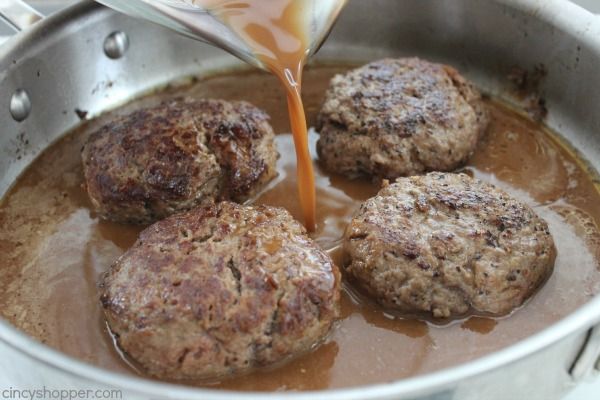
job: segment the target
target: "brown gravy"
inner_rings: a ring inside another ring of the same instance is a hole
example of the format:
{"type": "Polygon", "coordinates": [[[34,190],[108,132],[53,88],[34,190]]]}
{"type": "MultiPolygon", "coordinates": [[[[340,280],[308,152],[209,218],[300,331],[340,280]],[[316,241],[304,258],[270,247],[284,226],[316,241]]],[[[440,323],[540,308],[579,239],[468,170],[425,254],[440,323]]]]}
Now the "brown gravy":
{"type": "MultiPolygon", "coordinates": [[[[478,177],[497,184],[535,207],[536,211],[548,221],[558,248],[555,272],[543,289],[523,308],[509,317],[497,319],[474,317],[442,327],[419,321],[392,318],[365,300],[345,290],[342,303],[342,318],[327,341],[313,352],[273,370],[264,371],[210,385],[214,387],[238,390],[301,390],[347,387],[386,382],[437,370],[468,361],[510,345],[558,321],[600,292],[599,247],[600,195],[585,167],[561,141],[541,127],[495,101],[488,101],[493,119],[489,132],[466,170],[478,177]]],[[[296,194],[295,155],[284,104],[285,98],[275,77],[260,72],[236,72],[207,78],[187,87],[173,89],[138,100],[88,123],[62,139],[42,154],[22,176],[0,205],[0,314],[17,327],[43,342],[67,354],[105,368],[131,374],[138,373],[116,349],[102,319],[96,286],[99,275],[134,242],[139,229],[100,221],[95,216],[81,187],[82,179],[80,148],[90,132],[115,115],[177,95],[248,100],[271,114],[281,158],[278,165],[280,175],[254,202],[287,207],[297,219],[303,216],[296,194]]],[[[377,186],[368,181],[352,181],[323,172],[315,163],[317,194],[317,230],[312,236],[339,261],[338,248],[343,229],[360,203],[377,192],[377,186]]],[[[306,70],[304,97],[309,123],[313,125],[330,78],[347,67],[321,66],[306,70]]],[[[314,148],[316,134],[310,133],[310,145],[314,148]]]]}
{"type": "MultiPolygon", "coordinates": [[[[306,117],[302,97],[302,74],[310,47],[310,26],[309,22],[312,0],[284,0],[276,2],[266,2],[262,0],[195,0],[196,4],[201,4],[232,30],[251,48],[255,55],[279,80],[286,93],[291,130],[293,136],[297,163],[297,192],[303,215],[304,224],[310,233],[316,230],[316,199],[315,176],[310,152],[306,117]]],[[[345,4],[345,0],[332,0],[337,2],[337,12],[329,22],[333,23],[337,14],[345,4]]]]}

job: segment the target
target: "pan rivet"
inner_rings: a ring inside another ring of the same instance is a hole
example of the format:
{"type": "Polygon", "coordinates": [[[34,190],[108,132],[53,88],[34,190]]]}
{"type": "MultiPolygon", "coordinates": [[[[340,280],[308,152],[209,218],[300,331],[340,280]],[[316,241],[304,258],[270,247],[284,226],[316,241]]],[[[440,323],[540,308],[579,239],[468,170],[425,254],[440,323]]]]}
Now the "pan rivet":
{"type": "Polygon", "coordinates": [[[124,32],[120,31],[116,31],[107,36],[104,42],[103,48],[105,53],[109,58],[114,59],[118,59],[122,57],[127,50],[129,46],[129,41],[128,37],[124,32]]]}
{"type": "Polygon", "coordinates": [[[24,121],[29,115],[31,111],[32,106],[30,98],[28,93],[23,89],[17,89],[13,94],[10,101],[10,112],[12,116],[15,121],[20,122],[24,121]]]}

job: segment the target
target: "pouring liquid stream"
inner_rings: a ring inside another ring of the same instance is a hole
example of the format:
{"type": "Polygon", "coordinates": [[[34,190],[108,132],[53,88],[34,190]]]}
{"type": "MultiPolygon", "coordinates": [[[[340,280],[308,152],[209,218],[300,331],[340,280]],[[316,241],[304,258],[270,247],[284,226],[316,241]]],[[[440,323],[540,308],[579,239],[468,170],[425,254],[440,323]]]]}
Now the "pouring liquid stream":
{"type": "MultiPolygon", "coordinates": [[[[305,226],[310,233],[316,231],[316,195],[314,171],[309,149],[307,123],[301,94],[302,88],[302,72],[308,56],[311,51],[311,17],[315,0],[195,0],[193,3],[204,8],[221,21],[243,41],[248,45],[255,55],[280,81],[286,92],[291,129],[293,134],[297,161],[298,188],[299,200],[303,213],[305,226]]],[[[335,13],[329,21],[329,25],[321,28],[329,29],[343,6],[347,0],[330,0],[336,2],[335,13]]]]}

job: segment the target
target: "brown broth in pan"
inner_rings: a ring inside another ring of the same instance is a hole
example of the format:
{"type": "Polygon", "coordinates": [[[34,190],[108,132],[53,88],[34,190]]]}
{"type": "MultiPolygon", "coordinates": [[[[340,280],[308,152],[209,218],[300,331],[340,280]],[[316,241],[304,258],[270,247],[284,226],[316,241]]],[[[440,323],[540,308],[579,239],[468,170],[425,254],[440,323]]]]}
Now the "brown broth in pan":
{"type": "MultiPolygon", "coordinates": [[[[342,317],[326,342],[315,350],[283,366],[216,383],[209,386],[238,390],[301,390],[335,388],[386,382],[437,370],[474,359],[519,341],[561,319],[600,292],[600,234],[597,223],[600,219],[600,196],[593,178],[569,148],[542,127],[495,101],[487,101],[493,118],[489,132],[465,170],[477,177],[494,183],[531,205],[549,224],[558,249],[555,272],[548,282],[522,309],[507,317],[496,319],[474,317],[442,327],[420,321],[396,319],[345,289],[342,302],[342,317]]],[[[20,329],[52,347],[75,357],[108,369],[131,374],[140,374],[116,349],[103,321],[96,285],[99,275],[135,241],[140,228],[100,221],[94,214],[83,189],[80,150],[89,133],[114,116],[174,95],[248,100],[271,114],[281,158],[278,165],[280,175],[254,202],[286,207],[300,221],[303,216],[296,195],[295,153],[288,125],[285,95],[275,77],[259,72],[235,72],[202,79],[189,86],[170,89],[138,100],[87,123],[46,150],[21,177],[0,205],[0,314],[20,329]]],[[[317,191],[317,230],[312,236],[340,262],[339,245],[343,230],[360,203],[378,191],[378,186],[368,181],[352,181],[325,172],[315,163],[317,191]]],[[[347,67],[312,67],[305,72],[304,97],[309,125],[313,125],[330,78],[347,67]]],[[[313,132],[310,137],[313,154],[317,135],[313,132]]]]}

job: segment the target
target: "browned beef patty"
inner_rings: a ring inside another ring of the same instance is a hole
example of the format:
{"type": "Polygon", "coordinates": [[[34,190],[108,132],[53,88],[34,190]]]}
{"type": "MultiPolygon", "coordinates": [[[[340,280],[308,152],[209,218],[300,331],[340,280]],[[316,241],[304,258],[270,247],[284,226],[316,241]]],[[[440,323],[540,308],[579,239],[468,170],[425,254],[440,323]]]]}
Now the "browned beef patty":
{"type": "Polygon", "coordinates": [[[339,272],[328,255],[307,236],[303,227],[282,208],[244,206],[233,203],[223,202],[174,215],[151,226],[142,232],[136,244],[111,267],[101,282],[101,300],[107,320],[121,348],[156,378],[193,379],[213,378],[279,362],[310,349],[327,335],[338,313],[340,290],[339,272]]]}
{"type": "Polygon", "coordinates": [[[479,92],[452,67],[432,63],[415,58],[403,59],[386,59],[374,62],[343,75],[337,75],[332,80],[319,116],[317,129],[321,132],[317,147],[320,160],[326,169],[352,177],[362,175],[391,179],[431,171],[451,171],[468,160],[488,125],[488,117],[479,92]]]}
{"type": "Polygon", "coordinates": [[[248,103],[210,100],[176,99],[116,119],[91,135],[83,149],[82,155],[87,191],[95,209],[103,218],[126,223],[150,223],[182,210],[187,210],[208,200],[221,199],[243,201],[251,196],[276,175],[275,165],[278,155],[274,142],[274,134],[265,113],[248,103]]]}
{"type": "Polygon", "coordinates": [[[438,318],[461,317],[470,311],[496,315],[507,314],[520,305],[538,289],[552,273],[556,254],[555,246],[547,225],[531,208],[517,201],[501,190],[463,174],[432,173],[425,176],[402,178],[395,183],[383,188],[378,195],[364,203],[345,232],[345,270],[352,279],[378,302],[387,308],[413,315],[428,315],[438,318]]]}

